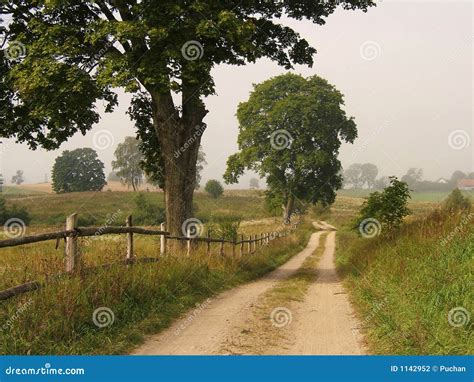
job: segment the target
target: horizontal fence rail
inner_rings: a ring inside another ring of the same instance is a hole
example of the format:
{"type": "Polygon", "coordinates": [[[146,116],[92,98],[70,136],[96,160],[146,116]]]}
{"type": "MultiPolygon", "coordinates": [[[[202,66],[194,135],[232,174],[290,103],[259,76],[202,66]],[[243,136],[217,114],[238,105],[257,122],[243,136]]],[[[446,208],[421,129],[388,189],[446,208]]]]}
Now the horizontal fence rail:
{"type": "MultiPolygon", "coordinates": [[[[165,230],[166,226],[163,222],[158,230],[132,226],[132,215],[126,218],[125,226],[77,227],[78,215],[73,214],[66,218],[66,230],[3,240],[0,241],[0,248],[5,248],[52,240],[56,240],[56,250],[61,239],[65,240],[65,272],[52,277],[55,279],[70,275],[78,271],[89,272],[110,267],[119,264],[131,265],[137,263],[157,262],[159,258],[136,258],[134,252],[134,234],[160,236],[160,255],[165,255],[167,251],[167,240],[187,241],[187,256],[191,254],[197,243],[202,242],[207,244],[207,253],[211,254],[211,243],[220,243],[219,253],[224,257],[224,244],[232,244],[232,255],[236,256],[236,247],[239,247],[239,255],[243,257],[244,249],[244,244],[247,244],[247,254],[255,253],[257,246],[267,246],[271,240],[289,235],[290,230],[296,229],[299,222],[291,223],[290,229],[269,232],[258,235],[249,235],[247,240],[242,234],[239,240],[231,240],[220,238],[212,238],[209,231],[207,237],[193,236],[171,236],[169,232],[165,230]],[[125,234],[127,239],[127,249],[125,258],[117,262],[86,268],[80,267],[80,255],[78,238],[108,235],[112,234],[125,234]]],[[[37,281],[32,281],[0,292],[0,301],[5,300],[14,296],[41,288],[42,284],[37,281]]]]}

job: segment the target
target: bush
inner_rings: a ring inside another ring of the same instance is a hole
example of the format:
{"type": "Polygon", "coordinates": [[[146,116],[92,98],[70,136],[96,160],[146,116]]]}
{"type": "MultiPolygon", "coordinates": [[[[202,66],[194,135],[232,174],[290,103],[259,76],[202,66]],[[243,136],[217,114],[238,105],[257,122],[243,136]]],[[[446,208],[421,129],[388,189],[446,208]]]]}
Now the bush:
{"type": "Polygon", "coordinates": [[[23,221],[26,226],[31,222],[31,218],[26,208],[21,208],[13,204],[11,208],[6,207],[6,202],[4,198],[0,196],[0,224],[4,225],[3,224],[10,219],[14,218],[19,219],[23,221]]]}
{"type": "Polygon", "coordinates": [[[215,180],[210,180],[206,183],[205,187],[205,191],[209,194],[212,196],[210,197],[216,198],[220,197],[223,193],[224,191],[223,187],[219,181],[215,180]]]}
{"type": "Polygon", "coordinates": [[[390,185],[381,192],[374,192],[370,194],[363,204],[356,222],[355,228],[360,229],[361,222],[371,219],[376,219],[376,223],[381,225],[376,230],[389,232],[400,227],[404,217],[408,215],[410,211],[407,206],[408,200],[410,197],[410,191],[406,182],[401,181],[394,177],[390,177],[390,185]]]}
{"type": "Polygon", "coordinates": [[[135,198],[135,208],[133,214],[133,225],[158,225],[165,221],[165,210],[157,204],[149,200],[143,193],[139,193],[135,198]]]}
{"type": "Polygon", "coordinates": [[[211,222],[208,227],[208,231],[211,231],[211,236],[216,237],[227,240],[238,240],[238,235],[240,224],[243,218],[240,216],[224,215],[226,216],[214,216],[211,218],[211,222]]]}
{"type": "Polygon", "coordinates": [[[460,190],[457,188],[451,192],[443,203],[441,208],[443,212],[446,212],[450,214],[454,214],[460,212],[469,211],[471,208],[471,203],[470,199],[462,194],[460,190]]]}

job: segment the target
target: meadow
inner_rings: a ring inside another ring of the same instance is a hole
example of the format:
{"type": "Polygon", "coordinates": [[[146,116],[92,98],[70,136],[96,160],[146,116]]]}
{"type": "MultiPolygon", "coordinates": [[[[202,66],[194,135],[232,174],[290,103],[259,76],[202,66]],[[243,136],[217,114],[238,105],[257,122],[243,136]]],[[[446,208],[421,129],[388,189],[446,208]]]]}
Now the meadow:
{"type": "Polygon", "coordinates": [[[437,205],[413,202],[409,204],[413,212],[399,231],[392,235],[380,235],[373,238],[362,238],[353,228],[353,220],[357,209],[346,202],[344,209],[334,208],[323,216],[327,221],[338,226],[336,255],[338,270],[345,283],[352,302],[360,319],[370,353],[375,354],[439,355],[470,354],[474,351],[474,326],[469,313],[474,311],[474,293],[472,287],[474,264],[474,213],[465,213],[448,214],[440,211],[437,205]]]}
{"type": "MultiPolygon", "coordinates": [[[[430,201],[410,201],[411,214],[400,231],[390,237],[382,235],[372,239],[361,238],[352,228],[354,218],[364,199],[339,194],[330,210],[323,211],[309,210],[301,225],[290,236],[272,241],[268,247],[259,247],[254,254],[234,257],[227,246],[223,257],[219,253],[218,245],[213,246],[210,257],[201,246],[189,257],[172,252],[155,263],[128,266],[118,265],[92,273],[84,273],[56,280],[53,276],[64,269],[64,242],[60,242],[56,250],[54,241],[1,249],[0,264],[0,291],[34,279],[45,283],[45,288],[1,302],[0,321],[4,323],[1,328],[0,347],[1,354],[123,354],[143,341],[145,335],[166,327],[178,316],[221,291],[256,278],[277,267],[304,248],[312,230],[310,223],[313,219],[324,219],[338,228],[336,254],[339,271],[362,323],[370,352],[377,354],[467,354],[473,351],[473,324],[454,328],[447,319],[451,309],[458,307],[473,311],[472,277],[474,246],[474,219],[467,220],[460,215],[448,216],[437,213],[439,202],[430,201]],[[92,318],[94,310],[106,306],[114,312],[114,324],[103,329],[94,325],[92,318]]],[[[86,223],[101,226],[113,215],[116,219],[109,225],[121,225],[127,215],[136,213],[135,193],[114,191],[66,194],[9,192],[5,196],[8,205],[13,203],[28,209],[32,219],[25,234],[45,232],[64,227],[65,216],[77,211],[86,223]]],[[[207,227],[216,216],[242,219],[238,232],[247,235],[270,231],[281,227],[281,219],[266,211],[262,191],[228,191],[218,200],[201,193],[195,193],[196,215],[207,227]]],[[[125,236],[112,235],[107,237],[81,238],[79,244],[84,265],[90,267],[123,259],[126,251],[125,236]]],[[[159,237],[134,235],[136,257],[159,257],[159,237]]],[[[163,207],[163,194],[158,192],[143,192],[144,197],[154,205],[163,207]]]]}

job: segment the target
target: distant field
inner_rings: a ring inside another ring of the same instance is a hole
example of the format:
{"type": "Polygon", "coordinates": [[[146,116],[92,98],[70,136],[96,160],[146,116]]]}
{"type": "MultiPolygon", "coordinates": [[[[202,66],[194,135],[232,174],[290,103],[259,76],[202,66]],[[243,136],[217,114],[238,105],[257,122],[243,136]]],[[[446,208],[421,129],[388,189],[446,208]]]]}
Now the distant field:
{"type": "MultiPolygon", "coordinates": [[[[121,219],[113,224],[121,224],[126,216],[135,212],[138,192],[111,191],[58,194],[45,192],[46,188],[40,191],[41,187],[36,188],[30,185],[17,187],[6,187],[3,194],[9,205],[14,204],[27,209],[32,219],[30,224],[31,228],[52,227],[63,227],[66,216],[76,212],[80,215],[80,225],[102,225],[112,214],[118,214],[121,219]]],[[[196,192],[194,200],[195,208],[195,216],[205,222],[209,221],[213,216],[240,216],[247,220],[268,218],[273,216],[264,208],[264,196],[262,190],[226,190],[222,198],[214,199],[203,192],[196,192]]],[[[341,190],[331,208],[335,216],[354,216],[363,202],[363,196],[367,194],[367,190],[341,190]]],[[[415,215],[432,211],[446,195],[445,193],[414,194],[409,206],[415,215]]],[[[143,192],[144,197],[155,205],[164,208],[164,194],[159,191],[143,192]]],[[[474,191],[466,194],[474,198],[474,191]]]]}
{"type": "MultiPolygon", "coordinates": [[[[77,212],[84,223],[80,225],[101,225],[110,215],[119,214],[124,217],[133,213],[136,207],[135,200],[138,194],[137,192],[121,192],[117,191],[103,192],[85,192],[61,194],[48,194],[35,191],[31,193],[6,194],[7,204],[14,204],[27,209],[32,218],[31,226],[63,226],[67,215],[77,212]]],[[[201,192],[197,192],[194,199],[195,207],[195,215],[204,222],[208,221],[213,215],[228,215],[241,216],[247,219],[258,219],[272,216],[264,207],[263,195],[257,191],[227,190],[220,199],[214,199],[201,192]]],[[[146,199],[160,207],[164,207],[164,196],[162,192],[144,192],[146,199]]],[[[117,226],[123,222],[116,222],[117,226]]]]}

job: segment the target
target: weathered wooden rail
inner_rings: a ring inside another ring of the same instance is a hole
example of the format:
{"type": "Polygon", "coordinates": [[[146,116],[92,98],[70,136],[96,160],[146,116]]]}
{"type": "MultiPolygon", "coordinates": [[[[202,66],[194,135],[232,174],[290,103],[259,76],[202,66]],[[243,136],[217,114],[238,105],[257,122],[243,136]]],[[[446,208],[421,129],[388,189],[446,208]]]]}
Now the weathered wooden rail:
{"type": "MultiPolygon", "coordinates": [[[[207,237],[193,237],[188,231],[188,236],[172,236],[165,229],[165,224],[161,223],[160,230],[147,229],[142,227],[136,227],[132,225],[132,215],[126,218],[125,226],[115,227],[110,226],[94,227],[77,227],[78,215],[73,214],[66,218],[66,230],[4,240],[0,241],[0,248],[11,247],[52,240],[56,240],[56,249],[61,239],[65,239],[65,272],[57,275],[52,278],[60,278],[74,273],[80,269],[80,255],[78,238],[116,234],[126,234],[127,240],[127,247],[125,258],[113,263],[86,268],[80,270],[90,272],[119,264],[125,264],[129,265],[137,263],[158,261],[158,258],[144,258],[136,259],[134,251],[134,234],[160,236],[160,255],[165,255],[167,251],[167,240],[187,241],[187,256],[195,250],[200,242],[207,244],[207,253],[211,254],[211,243],[220,243],[219,253],[224,257],[224,244],[232,245],[232,253],[235,257],[237,246],[241,257],[244,253],[244,245],[247,244],[247,254],[255,253],[257,246],[268,245],[271,240],[288,235],[291,229],[295,229],[299,223],[292,223],[288,229],[264,233],[257,235],[249,235],[246,240],[242,234],[239,240],[230,240],[219,238],[211,238],[209,231],[207,237]]],[[[32,281],[0,292],[0,300],[5,300],[19,294],[39,289],[42,285],[39,281],[32,281]]]]}

